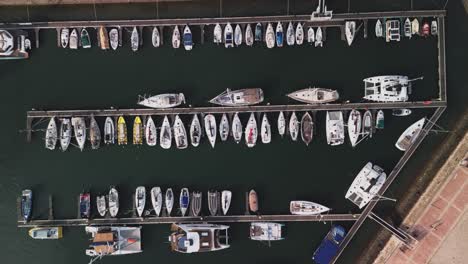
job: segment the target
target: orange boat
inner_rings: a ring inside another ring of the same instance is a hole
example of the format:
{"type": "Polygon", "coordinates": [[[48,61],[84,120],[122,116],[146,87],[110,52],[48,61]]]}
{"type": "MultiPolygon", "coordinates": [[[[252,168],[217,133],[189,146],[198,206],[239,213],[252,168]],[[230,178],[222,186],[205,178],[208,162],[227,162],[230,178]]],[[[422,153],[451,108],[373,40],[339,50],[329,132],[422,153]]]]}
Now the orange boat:
{"type": "Polygon", "coordinates": [[[249,203],[250,211],[254,212],[255,214],[258,210],[258,197],[256,191],[252,189],[249,193],[249,203]]]}
{"type": "Polygon", "coordinates": [[[110,48],[109,39],[109,37],[107,29],[103,26],[101,26],[98,31],[99,35],[100,46],[102,50],[106,50],[110,48]]]}

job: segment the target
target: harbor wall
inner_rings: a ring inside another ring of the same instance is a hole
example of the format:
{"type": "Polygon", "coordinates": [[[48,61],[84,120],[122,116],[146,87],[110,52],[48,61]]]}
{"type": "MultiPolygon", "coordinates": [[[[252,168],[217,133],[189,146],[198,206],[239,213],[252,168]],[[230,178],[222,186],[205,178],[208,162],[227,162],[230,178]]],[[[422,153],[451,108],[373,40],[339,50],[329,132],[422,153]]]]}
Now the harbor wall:
{"type": "Polygon", "coordinates": [[[188,2],[194,0],[0,0],[0,6],[23,6],[30,5],[28,6],[35,5],[79,5],[100,4],[121,4],[144,3],[168,2],[188,2]]]}

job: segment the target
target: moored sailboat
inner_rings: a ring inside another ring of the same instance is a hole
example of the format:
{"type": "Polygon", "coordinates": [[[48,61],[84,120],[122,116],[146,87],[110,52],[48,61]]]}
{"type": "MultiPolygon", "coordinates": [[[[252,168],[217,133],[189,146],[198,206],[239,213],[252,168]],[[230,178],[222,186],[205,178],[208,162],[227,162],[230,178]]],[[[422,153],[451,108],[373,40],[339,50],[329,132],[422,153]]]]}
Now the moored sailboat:
{"type": "Polygon", "coordinates": [[[283,137],[285,135],[286,131],[286,120],[283,111],[280,111],[277,122],[278,131],[280,136],[283,137]]]}
{"type": "Polygon", "coordinates": [[[354,39],[356,31],[356,22],[354,21],[346,21],[345,24],[345,34],[348,46],[352,46],[351,45],[354,39]]]}
{"type": "Polygon", "coordinates": [[[345,198],[351,201],[361,209],[373,199],[377,195],[379,191],[382,187],[386,180],[386,175],[384,171],[380,166],[374,165],[369,161],[361,170],[353,181],[346,194],[345,198]]]}
{"type": "Polygon", "coordinates": [[[363,118],[362,127],[362,133],[363,137],[369,136],[367,137],[372,138],[373,130],[373,125],[372,114],[370,110],[367,110],[364,114],[362,120],[363,118]]]}
{"type": "Polygon", "coordinates": [[[187,188],[182,188],[180,195],[180,197],[179,201],[181,214],[183,216],[185,216],[187,210],[189,206],[190,200],[190,194],[187,188]]]}
{"type": "Polygon", "coordinates": [[[321,27],[318,27],[316,31],[315,38],[315,47],[323,47],[323,38],[322,31],[321,27]]]}
{"type": "Polygon", "coordinates": [[[159,31],[157,27],[155,27],[157,26],[153,27],[152,34],[152,43],[153,47],[157,48],[160,47],[161,43],[161,39],[159,31]]]}
{"type": "Polygon", "coordinates": [[[165,203],[166,207],[167,215],[170,216],[173,208],[174,202],[174,194],[172,188],[168,188],[166,191],[165,196],[165,203]]]}
{"type": "Polygon", "coordinates": [[[260,130],[261,138],[263,144],[267,144],[271,142],[271,136],[272,138],[271,131],[271,126],[270,124],[266,113],[264,113],[263,116],[260,130]]]}
{"type": "Polygon", "coordinates": [[[226,215],[230,207],[232,195],[232,192],[228,190],[223,190],[221,193],[221,204],[223,215],[226,215]]]}
{"type": "Polygon", "coordinates": [[[254,34],[252,28],[250,24],[247,24],[245,32],[245,41],[247,46],[252,46],[254,42],[254,34]]]}
{"type": "Polygon", "coordinates": [[[380,19],[379,18],[376,22],[375,29],[375,36],[378,38],[383,37],[383,27],[382,23],[380,19]]]}
{"type": "Polygon", "coordinates": [[[265,40],[267,48],[272,49],[270,48],[274,48],[275,44],[275,32],[271,23],[268,23],[267,30],[266,28],[265,40]]]}
{"type": "Polygon", "coordinates": [[[259,209],[258,202],[258,196],[255,190],[251,189],[248,196],[249,209],[251,212],[256,213],[257,213],[259,209]]]}
{"type": "Polygon", "coordinates": [[[226,141],[229,135],[229,121],[226,114],[223,114],[220,123],[219,128],[219,132],[221,141],[226,141]]]}
{"type": "Polygon", "coordinates": [[[150,192],[151,192],[151,198],[153,209],[156,215],[156,216],[160,216],[163,204],[162,191],[160,187],[153,187],[150,192]]]}
{"type": "Polygon", "coordinates": [[[81,193],[80,193],[78,202],[80,218],[87,219],[89,219],[91,215],[91,194],[88,192],[83,192],[81,193]]]}
{"type": "Polygon", "coordinates": [[[301,137],[304,143],[308,146],[312,140],[313,139],[313,135],[314,123],[311,115],[307,112],[302,116],[301,123],[301,137]]]}
{"type": "Polygon", "coordinates": [[[115,128],[113,119],[110,117],[106,117],[106,119],[104,125],[104,143],[107,144],[114,144],[115,140],[115,128]]]}
{"type": "Polygon", "coordinates": [[[242,43],[243,39],[242,34],[242,30],[239,24],[237,24],[234,31],[234,42],[236,46],[240,46],[242,43]]]}
{"type": "Polygon", "coordinates": [[[26,189],[22,191],[21,200],[21,215],[24,221],[27,222],[31,219],[32,215],[32,211],[33,195],[32,191],[28,189],[26,189]]]}
{"type": "Polygon", "coordinates": [[[108,205],[109,210],[109,213],[111,217],[116,217],[118,213],[119,209],[119,196],[117,191],[115,187],[111,187],[109,191],[108,199],[109,207],[108,205]]]}
{"type": "Polygon", "coordinates": [[[255,41],[258,42],[263,40],[262,31],[263,31],[262,26],[262,24],[261,23],[257,23],[255,27],[255,41]]]}
{"type": "Polygon", "coordinates": [[[193,216],[197,216],[200,214],[202,206],[202,193],[198,191],[195,191],[192,193],[192,197],[190,205],[191,211],[193,216]]]}
{"type": "Polygon", "coordinates": [[[412,27],[411,26],[411,31],[413,35],[417,34],[418,36],[420,33],[420,27],[419,22],[417,18],[414,18],[411,23],[412,27]]]}
{"type": "Polygon", "coordinates": [[[185,127],[179,115],[176,115],[173,128],[174,132],[174,138],[177,150],[178,149],[183,149],[187,148],[188,144],[188,139],[185,127]]]}
{"type": "Polygon", "coordinates": [[[339,98],[339,94],[336,90],[321,88],[306,88],[287,94],[288,97],[295,100],[309,104],[326,103],[332,102],[338,100],[339,98]]]}
{"type": "Polygon", "coordinates": [[[86,128],[85,121],[83,117],[73,117],[71,121],[74,128],[75,139],[76,139],[78,146],[81,151],[85,148],[84,147],[86,140],[86,128]]]}
{"type": "Polygon", "coordinates": [[[160,146],[164,149],[168,149],[171,147],[172,141],[172,130],[167,116],[165,116],[163,120],[163,121],[160,133],[160,146]]]}
{"type": "Polygon", "coordinates": [[[98,212],[101,217],[104,217],[107,211],[106,196],[104,195],[99,195],[97,196],[96,197],[96,205],[98,212]]]}
{"type": "Polygon", "coordinates": [[[361,113],[354,109],[350,112],[348,120],[348,133],[352,147],[355,147],[358,141],[361,131],[361,113]]]}
{"type": "Polygon", "coordinates": [[[127,126],[125,120],[123,116],[119,116],[117,123],[117,139],[118,145],[127,145],[128,140],[127,135],[127,126]]]}
{"type": "Polygon", "coordinates": [[[233,138],[236,143],[238,143],[241,141],[242,137],[243,129],[242,124],[237,112],[236,112],[232,121],[232,125],[231,129],[233,138]]]}
{"type": "Polygon", "coordinates": [[[412,24],[409,18],[406,18],[405,22],[404,23],[404,29],[403,27],[404,35],[405,37],[410,38],[412,37],[412,24]]]}
{"type": "Polygon", "coordinates": [[[290,210],[291,214],[298,215],[315,215],[330,211],[330,208],[327,207],[320,204],[308,201],[291,201],[290,204],[290,210]]]}
{"type": "Polygon", "coordinates": [[[139,101],[137,104],[148,107],[153,108],[170,108],[178,106],[184,103],[185,103],[185,97],[183,93],[168,93],[166,94],[161,94],[149,97],[139,101]]]}
{"type": "Polygon", "coordinates": [[[205,132],[207,136],[212,147],[213,149],[215,146],[217,134],[217,131],[216,120],[214,116],[215,115],[209,114],[204,117],[205,132]]]}
{"type": "Polygon", "coordinates": [[[137,213],[140,218],[141,216],[142,218],[145,207],[146,201],[146,190],[144,186],[140,186],[136,188],[134,202],[135,200],[135,208],[137,213]]]}
{"type": "Polygon", "coordinates": [[[145,134],[146,144],[149,146],[155,146],[157,143],[157,131],[154,120],[153,120],[151,116],[148,116],[147,121],[145,128],[145,134]]]}
{"type": "Polygon", "coordinates": [[[220,200],[218,191],[208,191],[207,195],[208,197],[208,205],[209,211],[211,216],[216,216],[219,209],[219,200],[220,200]]]}
{"type": "Polygon", "coordinates": [[[180,41],[181,43],[180,36],[180,32],[178,28],[178,26],[175,26],[173,31],[172,38],[172,47],[176,49],[178,49],[180,46],[180,41]]]}
{"type": "Polygon", "coordinates": [[[170,235],[169,240],[171,244],[171,250],[182,253],[192,253],[216,251],[229,248],[228,239],[228,230],[229,226],[210,224],[174,224],[171,228],[174,232],[170,235]]]}
{"type": "Polygon", "coordinates": [[[402,151],[406,151],[416,140],[422,131],[423,130],[426,118],[422,118],[407,128],[401,135],[398,139],[395,145],[398,149],[402,151]]]}
{"type": "Polygon", "coordinates": [[[101,134],[99,126],[97,122],[94,117],[95,116],[91,116],[90,121],[89,135],[89,139],[91,144],[91,148],[94,149],[98,149],[100,146],[101,138],[101,134]]]}
{"type": "Polygon", "coordinates": [[[118,48],[119,44],[119,33],[117,29],[116,28],[112,28],[109,32],[109,36],[110,46],[113,50],[116,50],[118,48]]]}
{"type": "Polygon", "coordinates": [[[45,147],[50,150],[54,150],[55,149],[58,137],[57,132],[57,126],[55,121],[55,117],[51,117],[46,130],[45,143],[45,147]]]}
{"type": "Polygon", "coordinates": [[[236,90],[232,90],[228,89],[211,100],[210,99],[210,103],[226,106],[244,106],[257,104],[263,102],[264,98],[263,90],[260,88],[251,88],[236,90]]]}
{"type": "Polygon", "coordinates": [[[202,133],[201,129],[201,125],[197,114],[194,114],[192,120],[190,127],[190,135],[191,143],[193,147],[197,147],[200,143],[201,139],[201,133],[202,133]]]}
{"type": "Polygon", "coordinates": [[[245,129],[245,137],[246,145],[250,148],[254,147],[256,144],[257,139],[258,135],[257,123],[255,119],[255,117],[253,113],[251,113],[251,114],[245,129]]]}
{"type": "Polygon", "coordinates": [[[295,36],[296,44],[298,45],[302,45],[304,41],[304,32],[303,25],[299,22],[296,27],[295,36]]]}
{"type": "Polygon", "coordinates": [[[131,48],[133,52],[139,51],[138,50],[140,41],[139,39],[139,35],[138,31],[136,27],[133,27],[133,29],[131,35],[131,48]]]}
{"type": "Polygon", "coordinates": [[[299,132],[299,128],[300,124],[297,117],[295,112],[293,111],[290,118],[289,123],[289,131],[291,138],[293,141],[297,141],[298,136],[299,132]]]}
{"type": "Polygon", "coordinates": [[[136,116],[134,120],[133,127],[133,145],[142,145],[143,143],[143,124],[140,117],[138,116],[136,116]]]}
{"type": "Polygon", "coordinates": [[[61,120],[60,131],[60,141],[61,149],[62,151],[66,151],[68,148],[70,144],[72,136],[72,129],[71,122],[69,118],[64,118],[61,120]]]}
{"type": "Polygon", "coordinates": [[[91,263],[95,260],[107,256],[113,256],[140,253],[142,252],[141,245],[141,227],[136,227],[108,226],[109,227],[102,226],[86,226],[85,228],[86,232],[91,234],[93,238],[89,248],[86,251],[86,255],[94,257],[92,258],[91,263]]]}
{"type": "Polygon", "coordinates": [[[284,37],[282,23],[280,22],[279,21],[276,27],[276,43],[277,47],[282,47],[283,45],[283,35],[284,37]]]}
{"type": "Polygon", "coordinates": [[[289,21],[288,26],[286,33],[286,41],[288,46],[291,46],[295,44],[295,35],[294,28],[292,22],[290,22],[289,21]]]}

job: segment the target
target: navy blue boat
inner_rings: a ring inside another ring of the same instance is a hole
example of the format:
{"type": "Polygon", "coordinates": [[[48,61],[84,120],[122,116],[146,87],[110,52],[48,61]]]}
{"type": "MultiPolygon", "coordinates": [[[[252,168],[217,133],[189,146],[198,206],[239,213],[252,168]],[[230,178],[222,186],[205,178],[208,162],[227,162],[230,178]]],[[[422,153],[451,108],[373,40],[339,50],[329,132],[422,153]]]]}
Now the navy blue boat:
{"type": "Polygon", "coordinates": [[[30,220],[31,216],[32,208],[32,191],[28,189],[26,189],[22,191],[21,202],[21,213],[23,218],[26,222],[30,220]]]}
{"type": "Polygon", "coordinates": [[[79,205],[80,217],[83,218],[88,219],[90,216],[91,207],[90,200],[91,202],[91,197],[90,193],[84,192],[85,193],[81,193],[79,197],[79,205]]]}
{"type": "Polygon", "coordinates": [[[260,42],[258,41],[262,41],[262,27],[261,23],[257,23],[255,29],[255,41],[260,42]]]}
{"type": "Polygon", "coordinates": [[[284,37],[283,28],[281,22],[278,22],[276,29],[276,43],[277,47],[282,47],[283,45],[283,35],[284,37]]]}
{"type": "Polygon", "coordinates": [[[339,248],[340,244],[344,238],[346,234],[346,230],[341,226],[337,225],[333,226],[314,253],[312,258],[316,264],[328,264],[336,254],[339,248]]]}
{"type": "Polygon", "coordinates": [[[185,50],[192,50],[193,45],[192,34],[190,29],[187,24],[187,26],[185,26],[183,36],[183,43],[185,50]]]}

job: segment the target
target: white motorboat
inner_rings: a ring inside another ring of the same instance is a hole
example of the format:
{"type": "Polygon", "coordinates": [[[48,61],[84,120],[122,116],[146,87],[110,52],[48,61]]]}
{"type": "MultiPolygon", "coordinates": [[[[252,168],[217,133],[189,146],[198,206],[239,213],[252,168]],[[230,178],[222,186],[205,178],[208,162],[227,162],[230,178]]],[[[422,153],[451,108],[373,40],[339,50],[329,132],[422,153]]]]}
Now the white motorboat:
{"type": "Polygon", "coordinates": [[[77,143],[81,151],[85,148],[84,147],[86,140],[86,128],[85,121],[83,117],[73,117],[71,121],[74,128],[74,132],[77,143]]]}
{"type": "Polygon", "coordinates": [[[296,27],[295,36],[296,44],[298,45],[302,45],[304,41],[304,32],[303,25],[299,22],[296,27]]]}
{"type": "Polygon", "coordinates": [[[207,136],[212,147],[213,148],[215,147],[217,132],[216,120],[214,116],[215,115],[209,114],[204,117],[205,132],[207,136]]]}
{"type": "Polygon", "coordinates": [[[332,111],[328,112],[327,110],[326,119],[326,127],[327,143],[332,146],[335,146],[343,144],[345,139],[344,122],[343,115],[341,111],[332,111]]]}
{"type": "Polygon", "coordinates": [[[166,94],[161,94],[149,97],[150,98],[143,98],[143,100],[140,100],[137,104],[148,107],[153,108],[170,108],[178,106],[184,103],[186,103],[185,101],[185,97],[183,93],[168,93],[166,94]]]}
{"type": "Polygon", "coordinates": [[[252,46],[254,42],[254,34],[252,28],[250,24],[247,24],[245,32],[245,41],[247,46],[252,46]]]}
{"type": "Polygon", "coordinates": [[[251,114],[245,129],[245,137],[246,145],[250,148],[254,147],[256,144],[257,139],[258,135],[257,123],[253,112],[251,114]]]}
{"type": "Polygon", "coordinates": [[[392,114],[393,116],[404,117],[402,116],[407,116],[411,115],[412,111],[413,110],[409,109],[403,108],[405,109],[394,109],[392,110],[392,114]]]}
{"type": "Polygon", "coordinates": [[[50,150],[54,150],[55,149],[58,137],[57,126],[55,121],[55,117],[51,117],[46,130],[45,143],[45,147],[50,150]]]}
{"type": "Polygon", "coordinates": [[[197,147],[200,144],[202,131],[201,130],[201,125],[197,114],[194,114],[191,122],[190,129],[190,135],[191,143],[193,147],[197,147]]]}
{"type": "Polygon", "coordinates": [[[100,147],[101,137],[101,132],[98,124],[96,120],[93,115],[91,115],[90,120],[89,134],[89,139],[91,144],[91,148],[93,149],[97,149],[100,147]]]}
{"type": "Polygon", "coordinates": [[[315,33],[313,28],[311,27],[309,27],[307,32],[308,36],[307,34],[307,40],[310,45],[312,45],[315,41],[315,33]]]}
{"type": "Polygon", "coordinates": [[[219,192],[215,191],[208,191],[207,195],[208,197],[208,206],[210,213],[211,216],[216,216],[218,212],[219,208],[219,204],[220,200],[219,196],[219,192]]]}
{"type": "Polygon", "coordinates": [[[119,196],[117,191],[116,188],[112,187],[111,187],[109,192],[108,199],[109,207],[108,205],[109,211],[109,213],[111,217],[116,217],[118,213],[119,209],[119,196]]]}
{"type": "Polygon", "coordinates": [[[438,35],[438,25],[436,20],[433,20],[431,23],[431,35],[436,36],[438,35]]]}
{"type": "Polygon", "coordinates": [[[384,114],[383,110],[379,110],[377,113],[376,118],[375,128],[378,129],[384,129],[384,114]]]}
{"type": "Polygon", "coordinates": [[[80,33],[81,45],[82,47],[86,49],[91,48],[91,40],[88,32],[86,28],[82,28],[80,33]]]}
{"type": "Polygon", "coordinates": [[[228,239],[228,230],[229,226],[204,223],[202,224],[173,224],[171,228],[174,232],[170,235],[169,240],[172,250],[181,253],[193,253],[217,251],[229,248],[228,239]]]}
{"type": "Polygon", "coordinates": [[[171,147],[172,141],[172,130],[167,116],[165,116],[161,127],[160,136],[160,146],[164,149],[168,149],[171,147]]]}
{"type": "Polygon", "coordinates": [[[226,114],[223,114],[220,123],[219,128],[219,132],[221,141],[226,141],[229,135],[229,122],[226,114]]]}
{"type": "Polygon", "coordinates": [[[383,27],[382,23],[380,19],[379,18],[376,22],[375,29],[375,34],[377,38],[383,37],[383,27]]]}
{"type": "Polygon", "coordinates": [[[214,43],[219,44],[221,44],[223,40],[223,33],[221,25],[218,23],[217,23],[214,28],[213,39],[214,43]]]}
{"type": "Polygon", "coordinates": [[[420,27],[419,22],[417,18],[414,18],[412,21],[411,26],[412,24],[412,35],[416,35],[415,34],[419,35],[420,33],[420,27]]]}
{"type": "Polygon", "coordinates": [[[189,206],[190,200],[190,194],[187,188],[182,188],[180,195],[179,203],[180,207],[181,215],[184,216],[185,216],[187,210],[189,206]]]}
{"type": "Polygon", "coordinates": [[[188,25],[186,25],[184,29],[183,36],[183,41],[184,49],[188,51],[192,50],[193,46],[193,42],[192,33],[188,25]]]}
{"type": "Polygon", "coordinates": [[[232,192],[228,190],[223,190],[221,193],[221,206],[223,214],[224,215],[226,215],[230,207],[232,195],[232,192]]]}
{"type": "Polygon", "coordinates": [[[236,46],[240,46],[242,43],[243,38],[242,34],[242,30],[239,24],[237,24],[235,28],[234,35],[234,42],[236,46]]]}
{"type": "Polygon", "coordinates": [[[242,137],[243,129],[241,121],[237,113],[236,112],[232,121],[232,128],[231,126],[232,135],[234,139],[235,142],[238,143],[241,141],[242,137]]]}
{"type": "Polygon", "coordinates": [[[250,228],[250,237],[252,240],[261,241],[274,241],[283,240],[282,233],[282,227],[285,225],[281,224],[272,222],[252,222],[250,228]]]}
{"type": "Polygon", "coordinates": [[[229,88],[214,98],[210,100],[210,103],[226,106],[241,106],[254,105],[263,102],[264,98],[264,94],[262,88],[251,88],[236,90],[230,90],[229,88]]]}
{"type": "Polygon", "coordinates": [[[410,79],[406,76],[394,75],[387,75],[383,76],[377,76],[366,78],[364,80],[364,99],[372,101],[383,102],[404,102],[409,99],[408,95],[411,89],[411,84],[413,81],[423,79],[423,77],[416,78],[414,79],[410,79]]]}
{"type": "Polygon", "coordinates": [[[104,217],[107,211],[106,198],[106,196],[104,195],[100,195],[96,197],[96,204],[98,212],[101,217],[104,217]]]}
{"type": "Polygon", "coordinates": [[[134,52],[138,51],[140,41],[139,40],[139,35],[138,31],[136,27],[133,27],[133,29],[131,35],[131,48],[134,52]]]}
{"type": "Polygon", "coordinates": [[[119,44],[119,34],[117,29],[114,28],[109,31],[109,35],[110,45],[113,50],[116,50],[118,48],[119,44]]]}
{"type": "Polygon", "coordinates": [[[152,34],[152,43],[153,47],[158,48],[156,47],[160,47],[161,43],[161,39],[159,31],[157,27],[155,27],[157,26],[153,27],[152,34]]]}
{"type": "Polygon", "coordinates": [[[278,47],[282,47],[283,45],[284,40],[284,36],[282,24],[283,23],[279,22],[278,23],[276,27],[276,46],[278,47]]]}
{"type": "Polygon", "coordinates": [[[71,34],[70,32],[69,43],[69,48],[72,49],[78,49],[78,42],[79,38],[78,33],[76,29],[72,29],[71,34]]]}
{"type": "Polygon", "coordinates": [[[160,216],[161,210],[162,210],[163,202],[162,191],[160,187],[153,187],[151,190],[151,199],[153,208],[156,215],[156,216],[160,216]]]}
{"type": "Polygon", "coordinates": [[[352,183],[345,196],[345,198],[351,201],[361,209],[375,197],[375,196],[382,187],[386,179],[386,175],[382,168],[369,162],[361,169],[361,170],[356,177],[352,183]]]}
{"type": "Polygon", "coordinates": [[[157,143],[157,130],[154,122],[151,116],[148,116],[147,121],[145,128],[145,136],[146,142],[148,146],[155,146],[157,143]]]}
{"type": "Polygon", "coordinates": [[[361,131],[361,113],[354,109],[350,112],[348,120],[348,133],[352,147],[355,147],[358,141],[361,131]]]}
{"type": "Polygon", "coordinates": [[[295,112],[293,111],[290,118],[289,123],[289,131],[291,138],[293,141],[297,141],[298,136],[299,134],[300,124],[297,117],[295,112]]]}
{"type": "Polygon", "coordinates": [[[425,122],[426,118],[422,118],[407,128],[401,135],[398,139],[395,145],[398,149],[402,151],[406,151],[416,140],[420,134],[424,127],[425,122]]]}
{"type": "Polygon", "coordinates": [[[69,38],[70,32],[68,28],[62,28],[61,31],[60,41],[62,48],[67,48],[69,42],[69,38]]]}
{"type": "Polygon", "coordinates": [[[412,36],[412,24],[409,18],[406,18],[405,22],[404,23],[404,27],[403,32],[404,30],[404,36],[408,38],[411,38],[412,36]]]}
{"type": "Polygon", "coordinates": [[[316,31],[315,38],[315,47],[323,47],[323,38],[322,31],[321,27],[318,27],[316,31]]]}
{"type": "Polygon", "coordinates": [[[86,249],[86,255],[91,256],[92,258],[91,263],[106,256],[111,256],[133,254],[142,252],[141,227],[106,226],[86,226],[85,229],[86,233],[90,233],[93,238],[88,249],[86,249]]]}
{"type": "Polygon", "coordinates": [[[369,136],[367,137],[372,138],[373,130],[373,121],[372,114],[370,110],[368,110],[363,114],[362,123],[362,133],[363,137],[369,136]]]}
{"type": "Polygon", "coordinates": [[[286,131],[286,120],[283,112],[281,111],[279,114],[277,124],[279,134],[282,138],[285,135],[286,131]]]}
{"type": "Polygon", "coordinates": [[[28,233],[31,238],[36,239],[46,240],[53,239],[61,239],[63,236],[63,229],[60,225],[59,227],[35,227],[29,230],[28,233]]]}
{"type": "Polygon", "coordinates": [[[356,29],[356,22],[354,21],[346,21],[345,24],[345,34],[348,45],[351,46],[352,43],[355,37],[356,29]]]}
{"type": "Polygon", "coordinates": [[[185,127],[182,121],[179,116],[180,115],[176,115],[174,124],[173,128],[174,132],[174,138],[177,149],[184,149],[188,147],[188,139],[185,127]]]}
{"type": "Polygon", "coordinates": [[[180,37],[180,32],[178,28],[178,26],[175,26],[173,31],[172,38],[172,47],[177,49],[178,48],[180,47],[181,38],[180,37]]]}
{"type": "Polygon", "coordinates": [[[267,117],[267,114],[265,113],[264,112],[263,116],[260,130],[262,143],[267,144],[271,142],[271,136],[272,138],[271,131],[271,126],[267,117]]]}
{"type": "Polygon", "coordinates": [[[275,44],[275,33],[273,27],[271,23],[268,23],[267,30],[266,28],[265,40],[267,48],[272,49],[270,48],[274,48],[275,44]]]}
{"type": "Polygon", "coordinates": [[[68,148],[70,144],[72,136],[72,129],[71,122],[69,118],[64,118],[61,120],[60,131],[60,141],[61,149],[62,151],[66,151],[68,148]]]}
{"type": "Polygon", "coordinates": [[[173,208],[174,202],[174,194],[171,187],[166,190],[165,197],[165,203],[168,217],[169,216],[170,216],[173,208]]]}
{"type": "Polygon", "coordinates": [[[191,202],[190,203],[190,209],[192,213],[193,216],[199,216],[202,206],[202,193],[198,191],[194,191],[192,194],[191,202]]]}
{"type": "Polygon", "coordinates": [[[292,22],[289,22],[286,34],[286,39],[287,45],[291,46],[295,44],[295,31],[292,22]]]}
{"type": "Polygon", "coordinates": [[[314,123],[311,115],[307,112],[302,116],[301,123],[301,137],[304,143],[308,146],[312,140],[313,139],[314,127],[314,123]]]}
{"type": "Polygon", "coordinates": [[[230,23],[227,23],[224,30],[224,36],[225,48],[235,47],[234,46],[234,40],[233,33],[233,29],[230,23]]]}
{"type": "Polygon", "coordinates": [[[143,216],[144,208],[145,210],[146,198],[146,190],[144,186],[139,186],[138,188],[137,186],[135,193],[135,197],[134,202],[135,200],[135,206],[138,216],[141,217],[143,216]]]}
{"type": "Polygon", "coordinates": [[[113,119],[110,117],[106,117],[106,119],[104,125],[104,143],[107,144],[114,144],[115,142],[115,127],[113,119]]]}
{"type": "Polygon", "coordinates": [[[290,204],[290,210],[291,214],[298,215],[315,215],[330,211],[331,209],[327,207],[320,204],[308,201],[291,201],[290,204]]]}
{"type": "Polygon", "coordinates": [[[335,90],[328,89],[322,88],[306,88],[301,90],[300,90],[287,94],[288,97],[295,100],[309,104],[327,103],[335,101],[339,99],[339,93],[335,90]]]}

